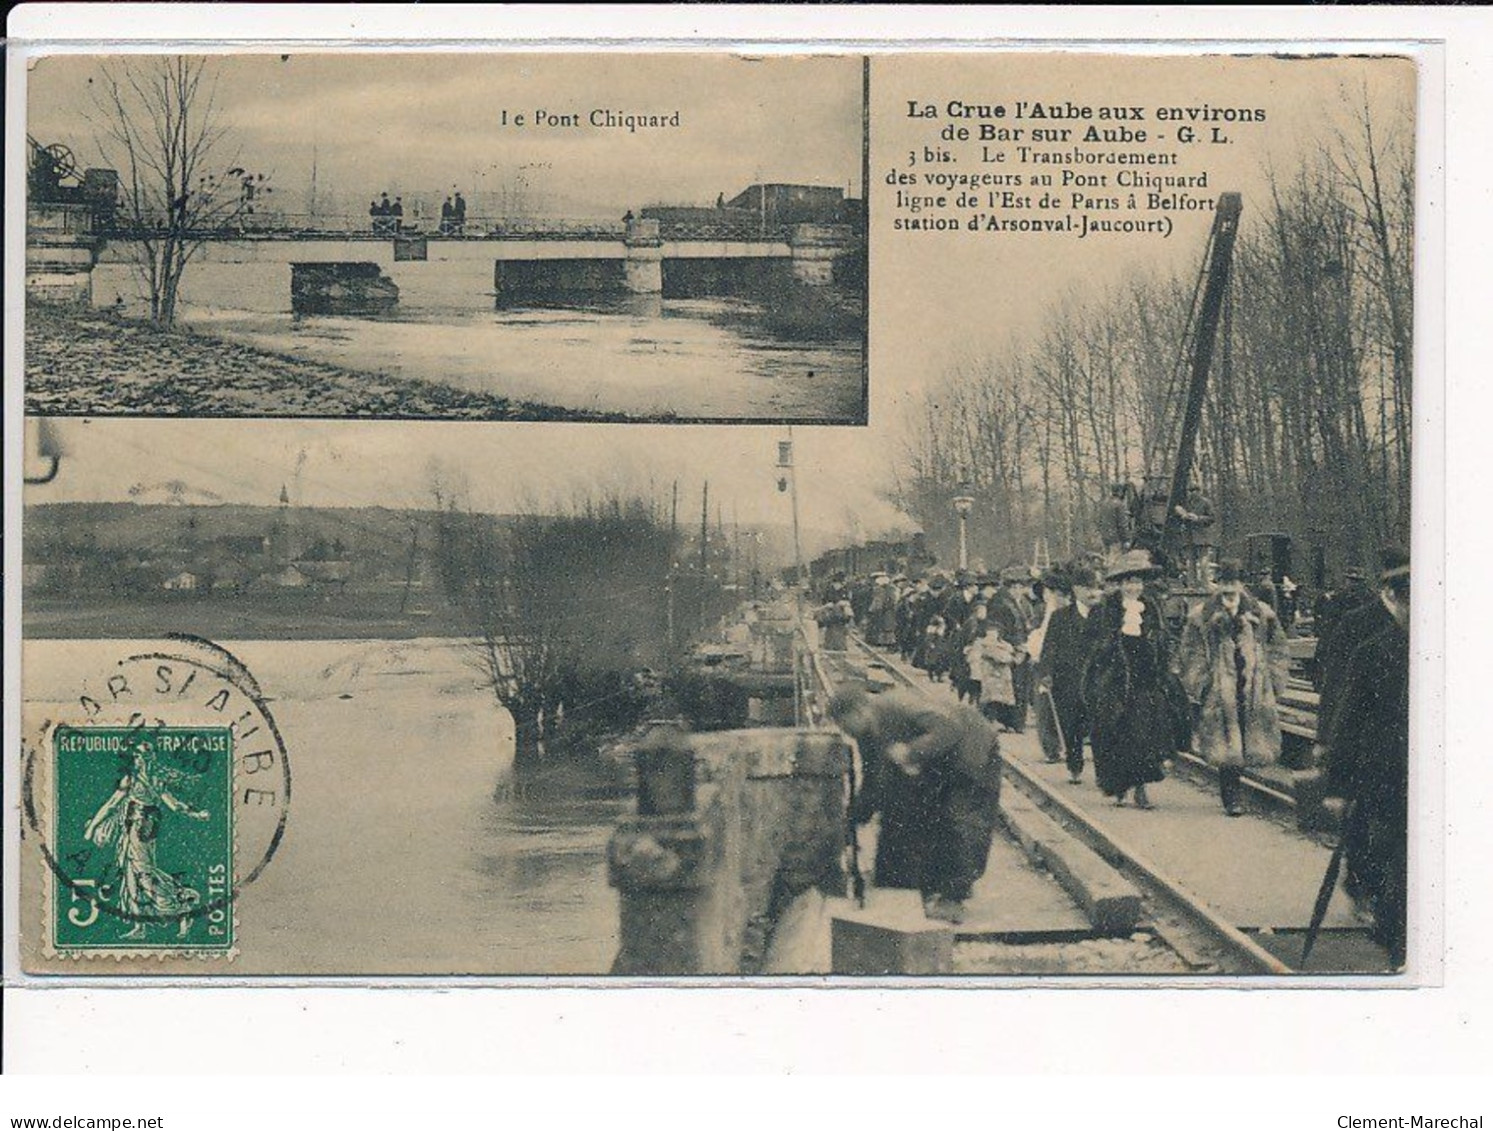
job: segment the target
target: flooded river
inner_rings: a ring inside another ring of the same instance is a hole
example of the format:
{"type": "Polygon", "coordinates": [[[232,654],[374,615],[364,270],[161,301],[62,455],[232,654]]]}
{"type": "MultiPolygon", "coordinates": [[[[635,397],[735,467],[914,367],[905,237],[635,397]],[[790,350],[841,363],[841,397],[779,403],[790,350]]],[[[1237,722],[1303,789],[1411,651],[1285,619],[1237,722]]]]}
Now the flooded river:
{"type": "MultiPolygon", "coordinates": [[[[386,267],[402,291],[395,313],[379,317],[295,316],[290,311],[290,266],[281,264],[193,264],[183,282],[182,323],[198,331],[283,355],[569,409],[654,417],[855,422],[863,416],[863,343],[856,327],[830,329],[809,312],[796,300],[777,312],[748,297],[668,298],[653,296],[589,296],[571,303],[499,308],[493,288],[492,263],[432,263],[386,267]]],[[[92,276],[95,302],[128,313],[143,313],[137,283],[127,265],[101,263],[92,276]]]]}
{"type": "MultiPolygon", "coordinates": [[[[597,974],[607,972],[617,946],[617,899],[606,880],[605,849],[612,827],[629,802],[587,791],[579,781],[514,777],[511,721],[484,688],[459,641],[228,642],[263,687],[289,753],[294,782],[286,838],[261,877],[242,891],[237,904],[241,953],[234,967],[241,974],[597,974]]],[[[76,702],[78,683],[134,651],[128,641],[30,641],[24,647],[23,680],[29,718],[53,702],[76,702]]]]}

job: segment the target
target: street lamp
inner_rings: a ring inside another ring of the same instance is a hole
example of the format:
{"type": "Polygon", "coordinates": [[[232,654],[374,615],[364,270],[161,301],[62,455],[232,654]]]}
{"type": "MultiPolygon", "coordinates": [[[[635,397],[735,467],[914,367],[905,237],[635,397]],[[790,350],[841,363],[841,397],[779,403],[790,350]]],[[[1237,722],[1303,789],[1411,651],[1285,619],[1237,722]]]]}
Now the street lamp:
{"type": "Polygon", "coordinates": [[[965,570],[968,566],[967,537],[967,520],[975,501],[968,493],[968,484],[960,484],[961,493],[952,499],[952,506],[959,519],[958,569],[965,570]]]}

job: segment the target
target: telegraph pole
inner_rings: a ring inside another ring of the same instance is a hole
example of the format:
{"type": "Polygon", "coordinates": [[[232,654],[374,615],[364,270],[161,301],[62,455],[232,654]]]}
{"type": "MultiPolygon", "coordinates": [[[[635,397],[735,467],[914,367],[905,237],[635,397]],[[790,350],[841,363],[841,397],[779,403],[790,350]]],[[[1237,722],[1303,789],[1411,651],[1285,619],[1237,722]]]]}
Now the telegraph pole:
{"type": "Polygon", "coordinates": [[[796,572],[798,583],[802,586],[806,578],[801,548],[798,500],[796,486],[796,473],[793,456],[792,426],[788,428],[789,439],[785,442],[779,441],[779,470],[786,473],[779,482],[785,480],[791,502],[794,549],[796,572]]]}
{"type": "Polygon", "coordinates": [[[707,554],[708,542],[708,498],[709,490],[708,479],[703,484],[700,535],[699,562],[702,573],[706,573],[708,569],[708,558],[707,554]]]}

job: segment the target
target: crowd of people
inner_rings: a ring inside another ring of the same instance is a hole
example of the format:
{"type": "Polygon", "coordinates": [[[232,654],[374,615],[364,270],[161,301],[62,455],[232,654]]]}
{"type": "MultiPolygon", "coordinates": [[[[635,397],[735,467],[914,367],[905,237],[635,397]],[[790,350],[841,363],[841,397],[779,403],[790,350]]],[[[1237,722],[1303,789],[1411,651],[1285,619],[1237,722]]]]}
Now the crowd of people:
{"type": "MultiPolygon", "coordinates": [[[[385,192],[369,204],[370,229],[378,235],[397,235],[404,231],[404,207],[401,196],[395,196],[391,201],[389,193],[385,192]]],[[[467,217],[467,203],[461,191],[456,191],[446,197],[441,206],[439,231],[442,236],[457,236],[464,234],[467,217]]]]}
{"type": "Polygon", "coordinates": [[[460,235],[464,233],[466,218],[466,202],[462,194],[458,191],[452,196],[448,196],[442,204],[440,230],[442,235],[460,235]]]}
{"type": "Polygon", "coordinates": [[[388,192],[383,192],[378,200],[371,202],[369,212],[372,231],[377,234],[397,234],[401,229],[404,212],[402,197],[396,196],[391,202],[388,192]]]}
{"type": "MultiPolygon", "coordinates": [[[[1163,571],[1149,550],[1130,541],[1041,572],[1015,564],[997,573],[971,570],[831,576],[821,588],[817,616],[825,648],[843,648],[852,625],[874,646],[894,650],[932,682],[952,685],[963,711],[978,711],[989,725],[993,753],[999,731],[1019,733],[1034,723],[1046,761],[1065,764],[1069,780],[1078,785],[1091,763],[1096,786],[1117,805],[1154,809],[1146,787],[1161,780],[1177,751],[1192,750],[1216,769],[1221,807],[1231,818],[1244,814],[1243,773],[1279,762],[1282,746],[1280,707],[1290,674],[1287,629],[1275,607],[1281,595],[1253,587],[1239,561],[1209,562],[1207,596],[1191,604],[1179,635],[1164,617],[1163,571]]],[[[1376,934],[1398,965],[1404,959],[1406,795],[1408,788],[1408,556],[1386,550],[1378,591],[1369,588],[1365,576],[1324,600],[1318,612],[1319,752],[1330,792],[1344,799],[1348,892],[1374,920],[1376,934]]],[[[935,906],[958,903],[970,880],[963,872],[953,885],[918,884],[935,906]]],[[[967,758],[960,779],[968,796],[989,798],[987,778],[967,758]]],[[[875,712],[860,704],[855,717],[865,726],[875,712]]],[[[947,837],[958,831],[940,817],[947,837]]]]}

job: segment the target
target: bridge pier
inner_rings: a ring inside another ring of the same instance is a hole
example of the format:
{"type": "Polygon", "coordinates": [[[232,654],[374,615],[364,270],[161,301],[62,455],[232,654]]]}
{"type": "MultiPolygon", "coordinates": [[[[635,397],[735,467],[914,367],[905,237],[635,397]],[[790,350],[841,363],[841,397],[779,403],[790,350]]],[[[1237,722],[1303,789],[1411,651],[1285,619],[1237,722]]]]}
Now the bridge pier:
{"type": "Polygon", "coordinates": [[[839,732],[781,728],[686,734],[668,731],[651,736],[637,752],[638,814],[619,823],[608,848],[609,876],[620,897],[620,947],[612,972],[636,975],[752,973],[761,969],[776,927],[797,897],[814,890],[829,898],[844,895],[846,878],[841,858],[846,822],[845,772],[850,752],[839,732]]]}
{"type": "Polygon", "coordinates": [[[850,249],[854,241],[851,228],[846,225],[800,224],[793,226],[789,239],[792,272],[796,281],[809,286],[827,286],[833,284],[835,262],[850,249]]]}
{"type": "Polygon", "coordinates": [[[624,240],[625,249],[624,272],[626,289],[632,293],[648,295],[662,294],[663,289],[663,243],[660,233],[659,221],[651,219],[628,220],[624,240]]]}

